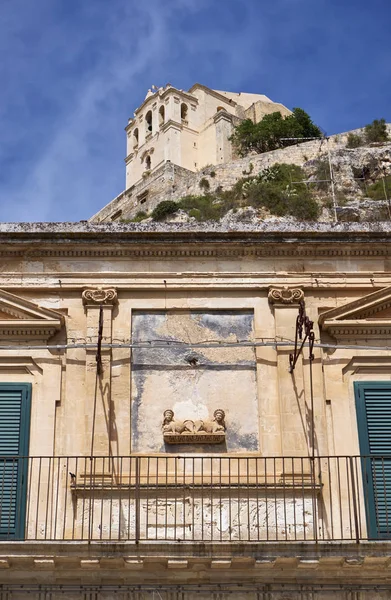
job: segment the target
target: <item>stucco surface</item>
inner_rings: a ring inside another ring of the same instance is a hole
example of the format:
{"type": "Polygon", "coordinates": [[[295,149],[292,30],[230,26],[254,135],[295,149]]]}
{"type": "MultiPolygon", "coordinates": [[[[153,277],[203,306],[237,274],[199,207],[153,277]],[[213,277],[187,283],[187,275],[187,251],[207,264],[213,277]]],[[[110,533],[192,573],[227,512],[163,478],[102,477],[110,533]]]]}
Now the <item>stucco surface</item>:
{"type": "Polygon", "coordinates": [[[268,223],[229,226],[222,224],[149,224],[33,223],[0,225],[0,288],[20,299],[58,311],[62,328],[49,339],[31,337],[20,308],[13,335],[0,342],[0,380],[33,384],[30,456],[73,455],[72,461],[34,458],[36,467],[30,470],[29,518],[27,532],[43,544],[33,547],[30,542],[0,542],[0,582],[52,584],[77,581],[81,584],[123,582],[216,585],[224,582],[258,584],[318,582],[322,585],[389,582],[389,547],[381,542],[366,542],[366,507],[359,461],[353,471],[362,543],[356,544],[349,460],[338,465],[323,458],[317,467],[317,506],[311,495],[311,391],[313,395],[315,455],[357,456],[360,452],[353,384],[358,381],[390,381],[390,330],[387,288],[391,286],[391,223],[268,223]],[[172,407],[178,416],[210,416],[216,407],[226,410],[227,448],[186,450],[186,470],[177,452],[164,447],[161,428],[163,409],[172,407]],[[307,345],[292,376],[288,368],[299,305],[268,300],[269,288],[302,290],[308,316],[314,322],[315,344],[311,387],[307,345]],[[324,312],[361,300],[376,291],[383,299],[374,314],[356,312],[353,325],[342,315],[333,329],[325,329],[319,319],[324,312]],[[103,305],[102,372],[97,378],[96,346],[99,330],[99,305],[82,302],[86,287],[100,299],[103,288],[114,289],[112,303],[103,305]],[[245,466],[227,493],[214,483],[230,472],[220,462],[231,458],[231,472],[238,459],[266,465],[265,479],[257,478],[254,464],[250,462],[251,486],[245,466]],[[138,458],[141,483],[149,482],[139,495],[142,542],[134,544],[136,491],[128,461],[138,458]],[[257,347],[190,348],[191,344],[206,340],[214,342],[257,341],[257,347]],[[177,347],[134,349],[132,342],[154,339],[176,343],[177,347]],[[201,462],[191,463],[212,455],[213,474],[204,472],[204,496],[200,492],[201,462]],[[70,538],[83,529],[94,538],[87,548],[70,538]],[[217,542],[211,547],[192,538],[201,535],[204,519],[204,534],[217,542]],[[175,517],[184,537],[174,542],[175,517]],[[281,456],[306,457],[282,465],[281,456]],[[90,458],[92,452],[101,458],[94,471],[90,458]],[[53,540],[55,523],[57,540],[65,538],[59,551],[53,540]],[[162,543],[158,552],[150,547],[154,538],[162,543]],[[319,544],[303,540],[316,532],[319,544]],[[243,542],[245,537],[262,540],[249,546],[243,542]],[[157,479],[156,453],[163,464],[157,479]],[[71,488],[69,471],[76,475],[76,487],[71,488]],[[112,457],[125,456],[118,464],[114,471],[112,457]],[[179,463],[183,468],[174,488],[179,463]],[[301,495],[292,496],[293,482],[301,495]],[[317,514],[316,531],[313,527],[315,505],[317,514]]]}
{"type": "Polygon", "coordinates": [[[169,451],[215,452],[228,451],[256,451],[259,446],[258,425],[258,405],[256,387],[255,354],[252,348],[218,349],[188,347],[190,343],[249,341],[253,335],[253,316],[251,312],[241,311],[201,311],[139,312],[134,311],[132,317],[132,343],[167,342],[167,348],[133,348],[132,383],[132,434],[134,450],[142,452],[169,451]],[[224,446],[192,446],[164,447],[161,430],[163,411],[169,408],[173,410],[177,419],[204,420],[212,419],[214,410],[221,407],[226,413],[227,432],[224,446]]]}

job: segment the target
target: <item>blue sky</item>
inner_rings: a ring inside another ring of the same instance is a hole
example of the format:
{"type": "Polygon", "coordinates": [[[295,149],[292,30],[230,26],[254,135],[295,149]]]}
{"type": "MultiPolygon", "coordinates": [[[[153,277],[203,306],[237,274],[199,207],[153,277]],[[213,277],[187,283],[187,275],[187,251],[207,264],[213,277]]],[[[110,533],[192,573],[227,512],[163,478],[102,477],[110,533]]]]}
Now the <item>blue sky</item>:
{"type": "Polygon", "coordinates": [[[122,191],[125,183],[125,124],[152,84],[159,86],[169,83],[186,90],[197,81],[215,89],[263,93],[289,107],[300,106],[329,134],[362,126],[378,117],[391,121],[390,0],[221,0],[0,0],[0,221],[76,221],[88,218],[122,191]]]}

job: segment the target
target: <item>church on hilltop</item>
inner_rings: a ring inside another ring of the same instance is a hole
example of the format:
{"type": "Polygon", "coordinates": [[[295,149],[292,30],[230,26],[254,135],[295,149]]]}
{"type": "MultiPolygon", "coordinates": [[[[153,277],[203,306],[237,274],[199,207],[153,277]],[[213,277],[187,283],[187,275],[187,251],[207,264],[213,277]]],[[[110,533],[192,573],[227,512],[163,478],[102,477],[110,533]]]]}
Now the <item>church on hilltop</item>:
{"type": "Polygon", "coordinates": [[[291,112],[283,105],[272,101],[263,94],[236,93],[213,90],[197,82],[187,91],[177,89],[169,84],[159,88],[153,86],[148,92],[142,105],[135,110],[133,119],[130,119],[126,128],[127,138],[126,175],[126,189],[138,183],[146,173],[150,173],[168,161],[191,171],[196,171],[208,164],[215,165],[228,162],[233,159],[232,148],[229,140],[233,126],[244,119],[251,119],[255,122],[259,121],[267,114],[278,111],[287,116],[291,112]]]}
{"type": "Polygon", "coordinates": [[[187,92],[176,88],[168,84],[164,87],[153,86],[148,92],[142,105],[135,110],[134,117],[130,119],[125,129],[127,137],[126,174],[126,187],[123,192],[91,218],[91,222],[114,221],[123,218],[132,218],[140,211],[153,208],[162,200],[176,198],[180,190],[186,193],[193,182],[193,174],[201,171],[206,167],[226,164],[236,158],[230,139],[234,126],[244,119],[251,119],[257,123],[266,115],[278,111],[284,116],[291,114],[289,109],[261,94],[239,93],[213,90],[197,82],[187,92]]]}

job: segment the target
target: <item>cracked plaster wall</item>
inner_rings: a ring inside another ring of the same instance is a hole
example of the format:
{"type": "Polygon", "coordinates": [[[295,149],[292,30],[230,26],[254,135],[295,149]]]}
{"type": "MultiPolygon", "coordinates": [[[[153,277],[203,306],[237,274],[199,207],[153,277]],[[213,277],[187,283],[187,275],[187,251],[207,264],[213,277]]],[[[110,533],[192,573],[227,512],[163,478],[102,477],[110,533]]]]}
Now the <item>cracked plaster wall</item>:
{"type": "Polygon", "coordinates": [[[133,351],[132,388],[132,448],[138,452],[178,451],[207,452],[236,451],[257,451],[259,447],[258,436],[258,404],[256,388],[256,370],[254,350],[250,348],[208,348],[192,349],[185,345],[189,343],[247,341],[251,339],[253,327],[253,313],[248,311],[158,311],[154,312],[136,311],[132,319],[132,343],[155,341],[176,343],[175,347],[137,349],[133,351]],[[225,411],[227,429],[225,446],[217,445],[172,446],[166,448],[162,436],[161,427],[163,411],[172,408],[177,419],[207,420],[213,418],[213,411],[220,407],[225,411]]]}

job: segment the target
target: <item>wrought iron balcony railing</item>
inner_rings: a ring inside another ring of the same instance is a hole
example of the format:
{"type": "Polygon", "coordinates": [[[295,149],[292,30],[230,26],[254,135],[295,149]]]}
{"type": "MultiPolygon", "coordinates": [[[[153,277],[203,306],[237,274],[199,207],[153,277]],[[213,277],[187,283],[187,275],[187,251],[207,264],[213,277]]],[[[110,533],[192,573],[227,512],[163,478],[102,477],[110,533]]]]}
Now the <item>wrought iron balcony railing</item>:
{"type": "Polygon", "coordinates": [[[391,457],[381,456],[275,457],[171,456],[94,457],[0,457],[0,540],[68,540],[140,542],[150,540],[177,542],[270,542],[383,539],[391,538],[391,457]]]}

